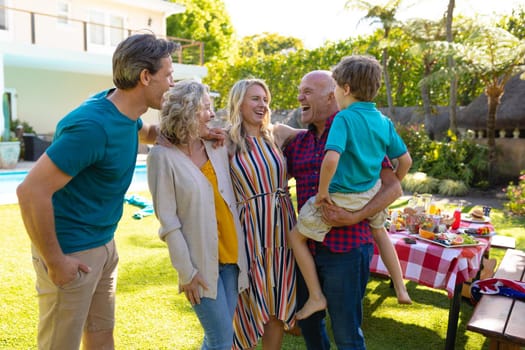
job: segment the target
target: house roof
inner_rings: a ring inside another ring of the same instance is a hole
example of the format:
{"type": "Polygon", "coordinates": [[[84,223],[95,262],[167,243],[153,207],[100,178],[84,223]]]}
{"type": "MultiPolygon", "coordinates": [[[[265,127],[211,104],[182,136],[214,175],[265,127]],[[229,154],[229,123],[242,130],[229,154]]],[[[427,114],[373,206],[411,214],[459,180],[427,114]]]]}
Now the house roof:
{"type": "Polygon", "coordinates": [[[186,10],[185,6],[172,2],[164,0],[112,0],[117,3],[145,9],[150,10],[159,11],[164,13],[166,18],[174,14],[182,13],[186,10]]]}
{"type": "MultiPolygon", "coordinates": [[[[496,129],[506,129],[511,130],[515,128],[521,129],[525,129],[525,104],[522,102],[525,101],[525,80],[520,79],[520,73],[510,79],[505,86],[504,92],[496,111],[496,129]]],[[[473,102],[458,112],[458,126],[473,129],[485,129],[487,124],[488,108],[487,96],[484,93],[476,98],[473,102]]]]}

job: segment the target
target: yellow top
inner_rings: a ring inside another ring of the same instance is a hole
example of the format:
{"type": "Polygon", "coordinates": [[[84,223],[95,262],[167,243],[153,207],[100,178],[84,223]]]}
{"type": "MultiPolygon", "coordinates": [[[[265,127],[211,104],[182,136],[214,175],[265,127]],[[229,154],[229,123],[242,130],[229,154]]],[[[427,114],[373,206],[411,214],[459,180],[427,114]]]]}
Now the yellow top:
{"type": "Polygon", "coordinates": [[[238,257],[238,244],[232,214],[223,198],[219,192],[216,174],[209,160],[202,166],[201,171],[212,185],[214,192],[214,197],[217,222],[219,245],[219,263],[226,264],[233,264],[237,263],[238,257]]]}

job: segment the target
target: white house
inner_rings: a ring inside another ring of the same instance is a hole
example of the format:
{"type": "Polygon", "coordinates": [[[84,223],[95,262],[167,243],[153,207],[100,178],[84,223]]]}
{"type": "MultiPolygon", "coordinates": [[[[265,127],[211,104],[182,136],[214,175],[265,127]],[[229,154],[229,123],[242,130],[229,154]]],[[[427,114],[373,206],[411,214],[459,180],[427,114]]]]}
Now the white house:
{"type": "MultiPolygon", "coordinates": [[[[40,134],[52,133],[58,120],[92,94],[112,86],[112,54],[117,44],[126,37],[135,32],[152,32],[160,37],[166,37],[166,17],[186,11],[183,6],[163,0],[0,0],[0,88],[3,98],[3,107],[1,111],[0,135],[3,131],[5,118],[27,122],[40,134]]],[[[180,43],[181,47],[173,65],[175,79],[193,78],[199,80],[206,76],[207,70],[202,64],[202,44],[184,39],[169,38],[180,43]]],[[[158,111],[150,110],[143,116],[148,121],[156,120],[158,111]]]]}

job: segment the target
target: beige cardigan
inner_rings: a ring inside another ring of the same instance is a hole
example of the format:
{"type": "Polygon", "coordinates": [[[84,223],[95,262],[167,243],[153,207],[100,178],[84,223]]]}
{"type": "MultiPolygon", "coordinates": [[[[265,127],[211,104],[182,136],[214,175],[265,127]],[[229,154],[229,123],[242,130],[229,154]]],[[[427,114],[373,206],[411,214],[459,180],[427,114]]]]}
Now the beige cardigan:
{"type": "MultiPolygon", "coordinates": [[[[156,145],[151,150],[147,159],[147,171],[149,188],[152,195],[155,214],[160,222],[159,237],[167,243],[172,264],[179,274],[179,293],[181,284],[188,284],[199,271],[208,284],[209,290],[201,289],[201,296],[215,299],[217,294],[218,266],[218,238],[216,214],[214,200],[213,187],[201,171],[181,150],[174,146],[170,147],[156,145]]],[[[229,169],[229,161],[226,147],[213,148],[210,142],[204,142],[207,153],[217,176],[218,188],[231,211],[237,231],[239,277],[238,282],[239,292],[248,287],[247,264],[244,236],[239,220],[229,169]]]]}

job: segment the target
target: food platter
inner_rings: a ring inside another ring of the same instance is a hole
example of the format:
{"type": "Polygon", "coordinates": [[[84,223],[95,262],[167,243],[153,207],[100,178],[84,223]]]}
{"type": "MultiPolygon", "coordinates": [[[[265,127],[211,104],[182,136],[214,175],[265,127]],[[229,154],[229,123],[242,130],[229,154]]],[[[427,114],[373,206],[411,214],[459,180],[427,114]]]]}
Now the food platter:
{"type": "Polygon", "coordinates": [[[461,217],[461,221],[475,223],[488,223],[490,222],[490,218],[486,216],[485,216],[482,218],[480,218],[474,217],[469,214],[462,214],[461,217]]]}
{"type": "Polygon", "coordinates": [[[474,243],[453,244],[451,243],[454,239],[454,238],[459,235],[452,233],[446,233],[447,239],[438,240],[425,238],[419,235],[416,236],[417,239],[431,243],[441,246],[445,248],[453,248],[472,247],[476,246],[485,245],[485,243],[475,240],[474,239],[474,243]]]}
{"type": "Polygon", "coordinates": [[[487,234],[481,234],[475,233],[476,229],[469,229],[462,228],[458,229],[458,232],[463,233],[464,233],[477,238],[488,238],[493,236],[497,234],[496,232],[490,232],[487,234]]]}
{"type": "Polygon", "coordinates": [[[488,239],[488,238],[493,236],[497,234],[496,232],[491,232],[488,234],[481,235],[477,234],[468,234],[470,235],[477,238],[484,238],[488,239]]]}

